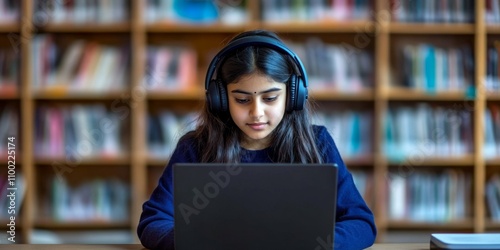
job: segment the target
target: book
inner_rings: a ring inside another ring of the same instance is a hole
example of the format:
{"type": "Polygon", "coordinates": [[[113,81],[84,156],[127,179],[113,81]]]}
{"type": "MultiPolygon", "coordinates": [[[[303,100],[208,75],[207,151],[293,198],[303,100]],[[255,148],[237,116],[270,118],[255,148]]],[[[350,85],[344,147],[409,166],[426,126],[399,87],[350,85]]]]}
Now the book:
{"type": "Polygon", "coordinates": [[[431,235],[430,244],[430,249],[479,249],[500,249],[500,233],[436,233],[431,235]]]}

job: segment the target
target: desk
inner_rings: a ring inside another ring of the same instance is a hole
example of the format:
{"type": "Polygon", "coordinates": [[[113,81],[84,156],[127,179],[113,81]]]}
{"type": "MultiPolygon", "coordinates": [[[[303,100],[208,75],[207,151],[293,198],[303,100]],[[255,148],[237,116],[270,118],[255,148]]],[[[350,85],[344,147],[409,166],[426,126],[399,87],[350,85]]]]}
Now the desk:
{"type": "Polygon", "coordinates": [[[430,243],[401,243],[397,244],[375,244],[371,247],[365,250],[429,250],[430,248],[430,243]]]}
{"type": "MultiPolygon", "coordinates": [[[[32,245],[24,244],[12,245],[8,244],[6,245],[0,245],[0,249],[25,250],[96,250],[146,250],[143,246],[139,244],[121,245],[68,245],[64,244],[56,245],[32,245]]],[[[366,250],[429,250],[429,243],[411,243],[409,244],[376,244],[366,250]]]]}

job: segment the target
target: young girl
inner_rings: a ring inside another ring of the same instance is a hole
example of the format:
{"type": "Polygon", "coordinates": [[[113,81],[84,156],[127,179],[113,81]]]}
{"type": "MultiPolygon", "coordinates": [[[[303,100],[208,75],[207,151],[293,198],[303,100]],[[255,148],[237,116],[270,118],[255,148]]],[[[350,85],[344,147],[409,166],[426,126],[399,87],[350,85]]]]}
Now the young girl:
{"type": "Polygon", "coordinates": [[[324,126],[317,126],[310,124],[310,108],[307,100],[307,75],[298,57],[285,46],[276,34],[267,31],[255,30],[241,33],[230,41],[228,45],[213,60],[208,70],[206,82],[207,98],[195,130],[187,133],[180,139],[172,156],[149,200],[144,203],[143,210],[138,227],[138,235],[143,245],[150,249],[174,249],[174,217],[172,175],[172,166],[176,163],[212,162],[221,163],[277,162],[282,163],[338,163],[338,191],[334,249],[361,249],[369,247],[374,243],[376,232],[373,215],[356,188],[351,175],[347,169],[332,138],[324,126]]]}

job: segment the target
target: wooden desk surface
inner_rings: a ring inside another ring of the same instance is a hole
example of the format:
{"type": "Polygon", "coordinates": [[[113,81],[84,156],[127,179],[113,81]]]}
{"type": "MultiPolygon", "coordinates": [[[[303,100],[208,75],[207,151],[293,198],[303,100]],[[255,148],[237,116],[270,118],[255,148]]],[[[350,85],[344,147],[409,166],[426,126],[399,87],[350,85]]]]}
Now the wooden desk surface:
{"type": "MultiPolygon", "coordinates": [[[[8,244],[6,245],[0,245],[0,249],[25,250],[68,250],[66,249],[75,250],[95,250],[93,249],[102,250],[146,250],[143,246],[139,244],[121,245],[67,245],[63,244],[57,245],[46,245],[38,244],[40,245],[19,244],[15,245],[8,244]]],[[[408,244],[376,244],[366,250],[429,250],[429,244],[423,243],[410,243],[408,244]]]]}

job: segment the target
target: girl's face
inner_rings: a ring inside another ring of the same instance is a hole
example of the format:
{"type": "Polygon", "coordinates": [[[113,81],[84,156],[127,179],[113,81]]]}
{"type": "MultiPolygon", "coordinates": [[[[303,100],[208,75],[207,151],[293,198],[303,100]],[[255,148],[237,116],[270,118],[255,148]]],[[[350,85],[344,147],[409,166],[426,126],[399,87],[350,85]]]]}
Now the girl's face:
{"type": "Polygon", "coordinates": [[[285,112],[286,102],[286,84],[277,82],[266,76],[261,74],[252,74],[243,77],[236,83],[227,84],[228,102],[231,116],[234,122],[244,134],[243,141],[240,142],[243,147],[250,150],[264,149],[270,145],[270,134],[282,120],[285,112]]]}

